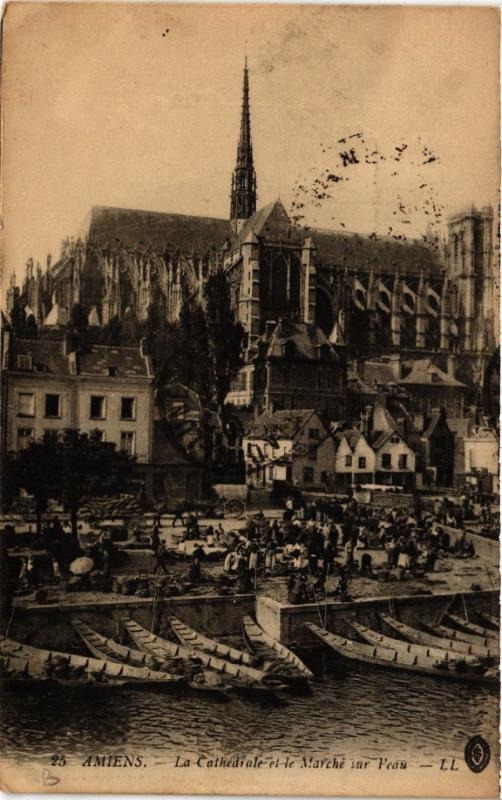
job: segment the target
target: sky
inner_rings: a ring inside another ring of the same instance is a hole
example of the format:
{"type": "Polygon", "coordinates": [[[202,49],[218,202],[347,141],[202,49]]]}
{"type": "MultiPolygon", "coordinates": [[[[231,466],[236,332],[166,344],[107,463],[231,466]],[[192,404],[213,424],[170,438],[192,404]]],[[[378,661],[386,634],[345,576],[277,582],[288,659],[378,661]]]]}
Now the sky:
{"type": "Polygon", "coordinates": [[[62,238],[78,235],[93,204],[222,217],[228,216],[231,172],[235,161],[245,52],[249,63],[252,132],[260,207],[278,197],[300,223],[356,232],[421,237],[431,222],[435,231],[444,229],[447,216],[471,205],[499,204],[498,9],[478,7],[219,6],[18,2],[8,5],[4,20],[3,91],[3,274],[22,276],[28,256],[44,264],[47,252],[57,259],[62,238]]]}

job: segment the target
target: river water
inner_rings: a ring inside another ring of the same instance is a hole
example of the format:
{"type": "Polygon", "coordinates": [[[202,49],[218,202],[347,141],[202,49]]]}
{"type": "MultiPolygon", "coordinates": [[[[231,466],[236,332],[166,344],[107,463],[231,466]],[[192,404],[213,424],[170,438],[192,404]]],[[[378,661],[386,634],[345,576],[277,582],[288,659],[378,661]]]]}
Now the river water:
{"type": "Polygon", "coordinates": [[[79,763],[91,754],[126,753],[145,754],[153,764],[165,764],[177,756],[190,758],[202,754],[209,758],[221,755],[246,758],[266,753],[272,756],[300,756],[306,752],[315,757],[342,755],[349,757],[407,757],[410,766],[437,762],[438,757],[462,757],[467,740],[478,733],[486,737],[495,756],[498,725],[498,694],[491,689],[402,672],[368,667],[340,661],[329,654],[318,654],[312,664],[318,676],[311,696],[287,696],[287,707],[270,707],[237,698],[226,704],[205,697],[162,694],[154,691],[109,691],[89,688],[78,692],[62,690],[42,692],[3,693],[0,715],[0,747],[4,759],[47,764],[52,754],[64,753],[70,763],[79,763]]]}

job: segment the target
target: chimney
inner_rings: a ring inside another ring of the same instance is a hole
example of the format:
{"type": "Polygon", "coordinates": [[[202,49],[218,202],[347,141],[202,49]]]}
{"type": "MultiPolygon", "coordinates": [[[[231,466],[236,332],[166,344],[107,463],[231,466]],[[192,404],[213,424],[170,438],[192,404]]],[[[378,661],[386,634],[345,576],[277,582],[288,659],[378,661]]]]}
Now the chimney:
{"type": "Polygon", "coordinates": [[[373,405],[365,405],[364,416],[363,432],[366,438],[371,434],[372,426],[373,405]]]}
{"type": "Polygon", "coordinates": [[[451,355],[447,355],[447,375],[451,378],[455,378],[455,356],[451,355]]]}

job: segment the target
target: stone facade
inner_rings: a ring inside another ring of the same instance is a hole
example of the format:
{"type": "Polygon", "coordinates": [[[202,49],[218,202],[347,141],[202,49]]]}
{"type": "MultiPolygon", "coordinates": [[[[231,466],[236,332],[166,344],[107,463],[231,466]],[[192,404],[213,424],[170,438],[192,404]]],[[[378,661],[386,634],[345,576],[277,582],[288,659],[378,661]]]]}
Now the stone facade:
{"type": "Polygon", "coordinates": [[[251,487],[272,489],[275,481],[286,481],[300,488],[309,489],[316,487],[325,489],[332,484],[335,460],[335,444],[333,438],[315,410],[296,410],[290,411],[263,412],[250,427],[243,440],[244,454],[246,462],[246,482],[251,487]]]}
{"type": "Polygon", "coordinates": [[[32,439],[40,439],[48,432],[58,433],[68,428],[78,429],[83,432],[101,430],[103,439],[136,456],[138,463],[148,463],[152,457],[153,398],[152,375],[148,357],[137,348],[94,346],[81,355],[72,350],[67,337],[61,340],[30,340],[12,339],[5,333],[2,378],[5,389],[6,414],[3,429],[3,451],[18,451],[32,439]]]}

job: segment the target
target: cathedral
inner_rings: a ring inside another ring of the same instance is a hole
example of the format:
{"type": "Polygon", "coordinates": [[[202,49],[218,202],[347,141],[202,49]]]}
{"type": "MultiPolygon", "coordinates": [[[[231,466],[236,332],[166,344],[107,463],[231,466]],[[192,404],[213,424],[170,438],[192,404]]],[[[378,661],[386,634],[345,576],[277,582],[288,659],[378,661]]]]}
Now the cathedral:
{"type": "MultiPolygon", "coordinates": [[[[257,209],[257,182],[252,147],[248,65],[244,69],[240,129],[235,167],[232,174],[229,219],[224,219],[106,207],[92,207],[82,238],[65,240],[55,263],[48,257],[45,271],[29,259],[22,288],[12,278],[7,293],[7,311],[20,302],[27,315],[33,314],[38,326],[64,326],[75,303],[81,305],[91,326],[104,326],[127,311],[143,321],[153,303],[167,321],[177,320],[183,301],[203,302],[204,283],[213,272],[224,269],[229,281],[234,312],[245,330],[246,366],[234,384],[229,400],[241,406],[254,403],[260,391],[260,368],[272,352],[289,356],[293,368],[295,350],[335,363],[352,358],[385,357],[397,352],[411,359],[457,354],[474,376],[495,350],[498,320],[494,283],[496,268],[493,243],[494,210],[470,208],[448,220],[448,240],[440,252],[425,241],[398,241],[393,238],[300,226],[293,222],[279,199],[257,209]]],[[[314,403],[320,401],[325,379],[318,378],[310,399],[314,403]]],[[[277,396],[275,407],[288,407],[288,391],[282,400],[277,396]]]]}

